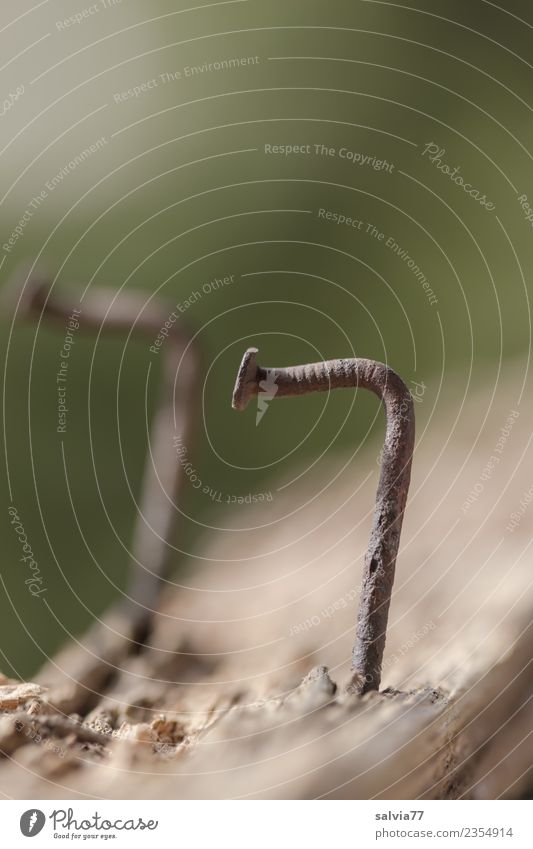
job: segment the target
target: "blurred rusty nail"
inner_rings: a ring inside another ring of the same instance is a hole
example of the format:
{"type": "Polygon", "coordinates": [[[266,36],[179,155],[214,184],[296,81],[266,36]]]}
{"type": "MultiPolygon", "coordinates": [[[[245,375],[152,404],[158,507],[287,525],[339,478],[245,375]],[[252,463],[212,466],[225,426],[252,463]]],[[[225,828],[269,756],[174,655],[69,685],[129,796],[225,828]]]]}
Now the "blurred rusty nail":
{"type": "Polygon", "coordinates": [[[249,348],[244,355],[238,373],[233,394],[232,405],[236,410],[243,410],[252,396],[260,394],[260,384],[265,381],[276,386],[276,392],[271,392],[271,397],[295,396],[338,388],[362,388],[370,390],[380,398],[385,409],[386,419],[386,431],[371,534],[365,561],[355,643],[352,656],[353,675],[349,688],[350,692],[360,694],[379,689],[389,609],[402,524],[410,480],[415,429],[414,406],[411,394],[403,381],[389,366],[372,360],[355,358],[334,360],[286,368],[262,368],[256,362],[257,348],[249,348]]]}
{"type": "MultiPolygon", "coordinates": [[[[167,581],[170,570],[169,541],[176,519],[177,506],[184,476],[181,465],[176,462],[174,441],[178,435],[187,445],[191,436],[197,407],[199,358],[192,333],[181,318],[169,330],[162,357],[163,379],[159,402],[151,424],[149,450],[145,463],[142,487],[133,535],[131,557],[133,569],[121,608],[126,615],[134,641],[143,641],[149,633],[162,583],[167,581]]],[[[133,329],[133,333],[153,340],[168,322],[168,306],[164,303],[151,301],[141,292],[118,292],[110,287],[90,287],[78,305],[77,315],[81,330],[125,332],[133,329]]],[[[49,277],[38,272],[24,276],[19,269],[11,286],[11,299],[18,295],[18,313],[23,317],[43,317],[64,322],[73,314],[72,294],[54,292],[49,277]]]]}

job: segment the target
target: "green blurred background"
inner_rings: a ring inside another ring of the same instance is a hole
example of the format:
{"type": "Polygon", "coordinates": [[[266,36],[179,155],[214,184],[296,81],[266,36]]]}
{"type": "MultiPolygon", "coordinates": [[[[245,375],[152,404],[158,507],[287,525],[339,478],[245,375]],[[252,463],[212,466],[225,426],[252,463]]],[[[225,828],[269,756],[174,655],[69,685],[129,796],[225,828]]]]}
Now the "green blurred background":
{"type": "MultiPolygon", "coordinates": [[[[49,270],[57,288],[75,300],[86,283],[155,292],[172,307],[213,279],[234,275],[234,282],[197,299],[185,316],[198,335],[204,363],[203,412],[189,456],[204,483],[225,494],[247,495],[274,488],[324,452],[319,469],[332,457],[366,442],[375,451],[381,440],[374,399],[341,393],[300,399],[298,407],[273,403],[262,426],[254,428],[255,410],[236,416],[229,403],[236,368],[245,347],[256,342],[264,365],[283,365],[354,354],[388,361],[406,380],[424,382],[427,402],[417,408],[419,431],[440,403],[459,407],[466,392],[526,368],[530,341],[529,282],[533,237],[518,196],[532,197],[530,52],[533,18],[528,3],[449,2],[406,4],[304,0],[199,4],[125,0],[98,4],[55,2],[1,9],[3,97],[24,86],[24,91],[1,116],[2,246],[33,199],[72,158],[103,136],[105,143],[48,193],[12,249],[0,252],[3,285],[23,261],[49,270]],[[489,212],[422,154],[429,142],[446,150],[441,158],[496,205],[489,212]],[[412,269],[385,244],[391,237],[424,273],[438,301],[431,303],[412,269]],[[249,56],[250,64],[187,75],[186,67],[249,56]],[[341,148],[391,163],[391,170],[356,164],[339,155],[341,148]],[[360,230],[320,218],[320,208],[362,221],[360,230]],[[308,145],[311,153],[265,153],[265,145],[308,145]],[[126,92],[155,79],[137,97],[126,92]],[[334,153],[317,156],[314,145],[324,145],[334,153]],[[76,13],[82,17],[67,27],[60,22],[76,13]]],[[[62,440],[56,432],[55,378],[64,332],[56,326],[25,323],[4,305],[1,329],[5,367],[5,450],[12,496],[46,580],[48,608],[26,591],[18,561],[20,552],[6,512],[12,501],[6,485],[4,501],[0,669],[10,675],[27,677],[72,634],[81,634],[126,584],[135,508],[130,489],[138,496],[146,450],[144,388],[148,364],[159,365],[146,341],[78,333],[71,358],[68,386],[68,429],[62,440]]],[[[195,571],[201,536],[225,525],[230,507],[188,487],[174,557],[176,569],[195,571]]],[[[152,380],[151,411],[158,383],[152,380]]]]}

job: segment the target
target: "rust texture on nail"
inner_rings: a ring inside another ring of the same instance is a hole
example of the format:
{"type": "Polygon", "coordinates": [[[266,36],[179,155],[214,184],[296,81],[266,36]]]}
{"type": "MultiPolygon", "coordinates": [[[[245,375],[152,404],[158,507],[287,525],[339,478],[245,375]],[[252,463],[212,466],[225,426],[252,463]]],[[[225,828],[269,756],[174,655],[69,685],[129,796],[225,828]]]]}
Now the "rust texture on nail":
{"type": "MultiPolygon", "coordinates": [[[[131,549],[132,570],[121,607],[126,615],[134,640],[146,638],[156,610],[159,594],[170,573],[173,549],[169,545],[176,522],[184,478],[182,467],[176,460],[173,439],[180,436],[187,445],[193,435],[193,427],[198,407],[198,385],[199,357],[192,332],[181,319],[171,325],[163,347],[156,357],[162,359],[162,382],[157,407],[150,427],[149,452],[146,459],[131,549]]],[[[37,272],[27,276],[19,271],[9,289],[8,298],[18,304],[17,314],[22,317],[51,319],[61,323],[69,319],[74,306],[80,307],[80,331],[127,333],[153,340],[168,321],[169,307],[165,302],[148,300],[146,294],[96,286],[89,287],[80,301],[81,286],[77,290],[78,304],[74,303],[72,292],[56,292],[47,276],[37,272]]]]}
{"type": "Polygon", "coordinates": [[[353,677],[349,690],[360,694],[379,689],[389,609],[402,524],[410,480],[415,428],[413,399],[403,380],[387,365],[372,360],[355,358],[334,360],[286,368],[261,368],[256,361],[257,349],[251,348],[245,352],[237,377],[232,402],[234,409],[243,410],[252,396],[260,393],[260,384],[267,379],[277,387],[275,397],[295,396],[338,388],[361,388],[370,390],[382,400],[386,417],[386,433],[383,447],[381,471],[377,492],[371,535],[364,563],[364,570],[355,641],[352,658],[353,677]]]}

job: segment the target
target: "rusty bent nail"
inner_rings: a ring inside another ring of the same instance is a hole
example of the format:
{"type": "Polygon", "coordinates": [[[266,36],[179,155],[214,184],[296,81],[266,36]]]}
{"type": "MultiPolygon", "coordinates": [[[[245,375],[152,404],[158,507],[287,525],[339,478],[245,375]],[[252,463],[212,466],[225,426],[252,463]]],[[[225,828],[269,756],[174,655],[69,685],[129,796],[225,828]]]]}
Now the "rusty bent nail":
{"type": "Polygon", "coordinates": [[[365,561],[355,643],[352,658],[353,676],[349,691],[360,694],[379,689],[389,609],[402,524],[410,480],[415,428],[413,399],[402,379],[388,365],[368,359],[340,359],[286,368],[261,368],[256,361],[257,349],[251,348],[245,352],[238,374],[234,390],[232,405],[236,410],[243,410],[252,396],[261,394],[260,384],[276,387],[275,397],[304,395],[312,392],[340,388],[362,388],[370,390],[382,400],[386,416],[386,434],[383,448],[381,471],[377,493],[371,535],[365,561]]]}
{"type": "MultiPolygon", "coordinates": [[[[167,581],[170,569],[168,545],[173,527],[184,474],[176,462],[173,439],[177,434],[187,444],[192,435],[193,421],[197,407],[198,356],[191,332],[181,320],[179,324],[173,324],[166,340],[166,349],[163,356],[163,381],[159,402],[151,426],[149,454],[145,462],[142,488],[133,537],[131,557],[134,565],[122,607],[127,617],[134,641],[143,641],[148,635],[162,583],[167,581]]],[[[168,322],[168,308],[166,304],[150,301],[140,292],[117,292],[111,288],[95,286],[88,289],[80,304],[80,330],[125,332],[129,331],[153,340],[168,322]]],[[[34,272],[25,282],[19,301],[19,314],[28,317],[39,316],[62,322],[71,318],[73,305],[67,294],[56,294],[51,288],[51,281],[44,275],[34,272]]],[[[21,289],[19,272],[13,284],[13,295],[21,289]]]]}

